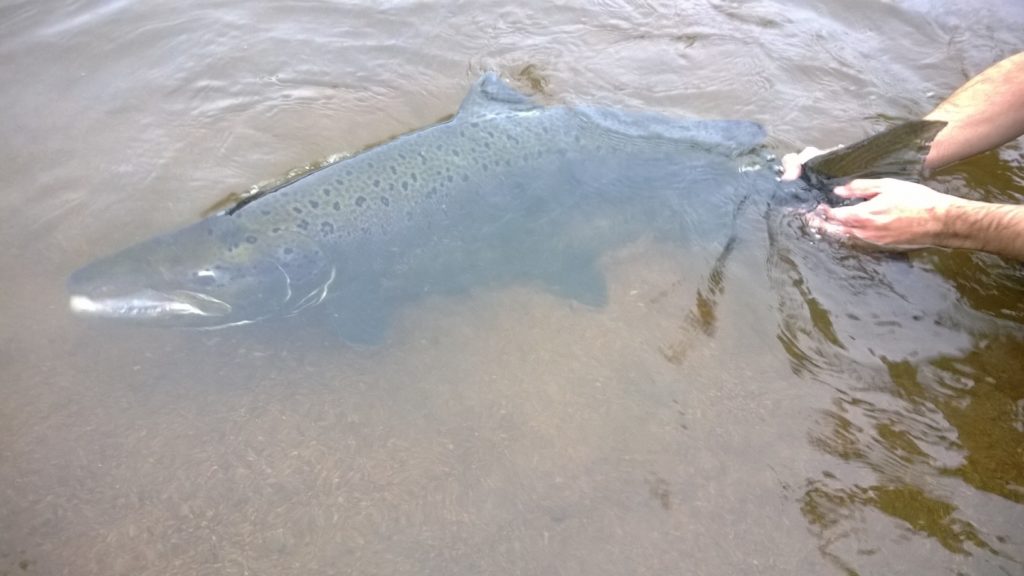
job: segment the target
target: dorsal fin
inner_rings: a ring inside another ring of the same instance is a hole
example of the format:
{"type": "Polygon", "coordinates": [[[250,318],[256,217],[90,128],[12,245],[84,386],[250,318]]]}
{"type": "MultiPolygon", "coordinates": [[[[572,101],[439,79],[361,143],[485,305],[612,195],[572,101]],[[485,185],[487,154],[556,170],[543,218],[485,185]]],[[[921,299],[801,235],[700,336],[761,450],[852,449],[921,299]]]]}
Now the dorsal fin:
{"type": "Polygon", "coordinates": [[[457,114],[455,119],[473,118],[500,115],[504,113],[524,111],[540,107],[528,96],[518,91],[507,84],[495,72],[487,72],[475,83],[464,99],[457,114]]]}

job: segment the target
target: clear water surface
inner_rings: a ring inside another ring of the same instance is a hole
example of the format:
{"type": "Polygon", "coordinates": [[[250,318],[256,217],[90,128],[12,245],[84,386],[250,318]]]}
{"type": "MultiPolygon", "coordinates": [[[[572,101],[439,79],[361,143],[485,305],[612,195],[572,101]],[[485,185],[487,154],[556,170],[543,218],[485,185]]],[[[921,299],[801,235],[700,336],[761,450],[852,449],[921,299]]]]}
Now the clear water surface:
{"type": "MultiPolygon", "coordinates": [[[[599,308],[578,305],[525,284],[424,299],[403,311],[384,346],[355,348],[313,323],[204,332],[98,326],[69,316],[65,282],[70,271],[102,254],[193,221],[224,197],[335,154],[350,153],[450,115],[480,71],[495,70],[547,102],[594,102],[687,115],[752,119],[766,125],[775,152],[854,141],[896,118],[919,117],[975,72],[1021,48],[1024,6],[1014,0],[592,2],[587,6],[563,2],[157,2],[7,1],[0,10],[0,362],[0,574],[1024,574],[1024,278],[1019,265],[985,255],[936,250],[886,256],[815,239],[784,215],[748,212],[728,265],[715,271],[716,246],[687,250],[642,238],[603,256],[610,302],[599,308]]],[[[936,175],[934,185],[972,198],[1024,201],[1024,162],[1019,141],[936,175]]]]}

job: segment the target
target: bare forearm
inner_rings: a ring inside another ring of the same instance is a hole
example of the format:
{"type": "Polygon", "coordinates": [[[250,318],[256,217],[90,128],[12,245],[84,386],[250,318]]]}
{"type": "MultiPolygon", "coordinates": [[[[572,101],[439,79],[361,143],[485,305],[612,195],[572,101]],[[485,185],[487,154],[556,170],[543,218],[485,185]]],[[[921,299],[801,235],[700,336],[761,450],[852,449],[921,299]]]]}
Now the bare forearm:
{"type": "Polygon", "coordinates": [[[965,248],[984,251],[1024,261],[1024,206],[997,204],[969,201],[961,201],[954,205],[947,207],[942,217],[944,234],[939,243],[944,246],[965,248]]]}
{"type": "Polygon", "coordinates": [[[931,169],[938,168],[999,146],[1024,134],[1024,51],[995,64],[973,78],[955,92],[924,118],[931,120],[942,120],[949,123],[936,137],[926,160],[926,166],[931,169]]]}

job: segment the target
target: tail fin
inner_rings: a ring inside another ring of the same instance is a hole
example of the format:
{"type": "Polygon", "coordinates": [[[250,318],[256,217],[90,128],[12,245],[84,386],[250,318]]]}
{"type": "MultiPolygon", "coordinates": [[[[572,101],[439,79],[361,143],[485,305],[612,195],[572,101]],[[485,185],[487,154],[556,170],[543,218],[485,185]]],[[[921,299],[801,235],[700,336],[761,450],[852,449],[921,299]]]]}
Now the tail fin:
{"type": "Polygon", "coordinates": [[[948,124],[943,121],[918,120],[897,125],[853,144],[816,157],[805,163],[801,178],[810,186],[826,194],[831,204],[836,200],[831,189],[859,178],[896,178],[915,181],[922,177],[924,161],[934,138],[948,124]]]}

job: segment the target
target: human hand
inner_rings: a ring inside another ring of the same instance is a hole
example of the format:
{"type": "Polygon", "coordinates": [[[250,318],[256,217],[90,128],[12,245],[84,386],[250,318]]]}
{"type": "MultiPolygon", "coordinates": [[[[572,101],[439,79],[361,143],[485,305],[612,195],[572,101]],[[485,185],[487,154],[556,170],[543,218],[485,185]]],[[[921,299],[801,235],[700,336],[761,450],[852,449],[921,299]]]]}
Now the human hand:
{"type": "Polygon", "coordinates": [[[966,205],[969,201],[941,193],[922,185],[901,180],[887,179],[859,179],[834,189],[835,195],[845,199],[861,199],[866,200],[856,205],[834,208],[822,204],[805,216],[805,220],[812,229],[824,234],[845,238],[853,238],[879,245],[898,247],[917,247],[931,245],[949,245],[951,240],[948,236],[947,215],[952,207],[966,205]]]}
{"type": "Polygon", "coordinates": [[[815,157],[834,150],[838,147],[825,150],[813,147],[807,147],[799,153],[790,153],[783,156],[781,160],[783,168],[783,172],[779,179],[783,181],[790,181],[798,179],[801,176],[803,164],[815,157]]]}

